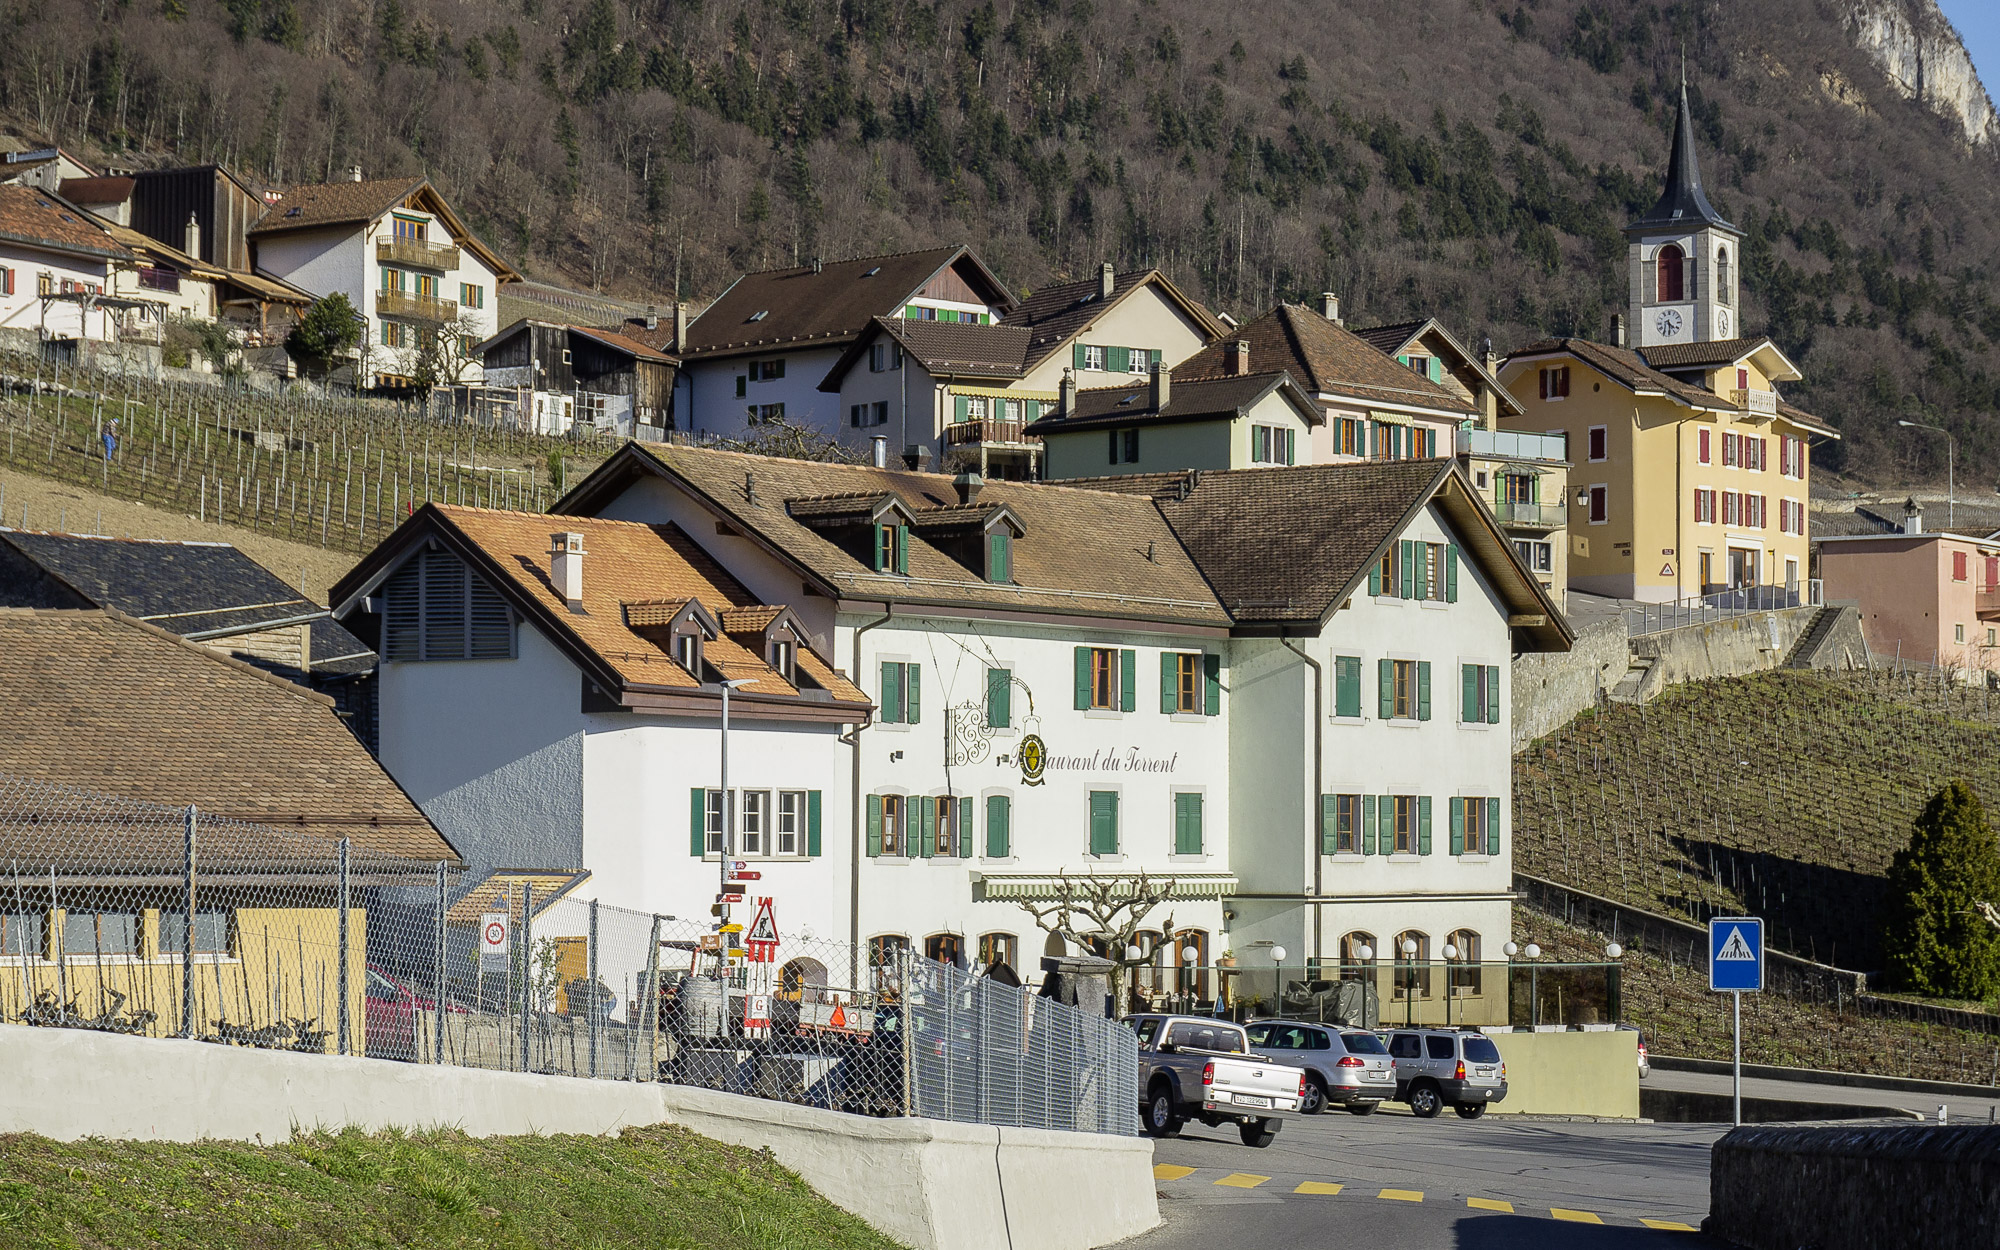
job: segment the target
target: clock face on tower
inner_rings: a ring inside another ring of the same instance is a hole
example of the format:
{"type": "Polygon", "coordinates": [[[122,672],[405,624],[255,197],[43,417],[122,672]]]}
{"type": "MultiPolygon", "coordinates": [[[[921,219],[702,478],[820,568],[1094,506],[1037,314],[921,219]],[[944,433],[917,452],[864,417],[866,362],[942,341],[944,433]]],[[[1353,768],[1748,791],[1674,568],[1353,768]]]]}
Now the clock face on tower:
{"type": "Polygon", "coordinates": [[[1673,308],[1660,311],[1655,322],[1657,332],[1663,337],[1671,338],[1679,334],[1683,324],[1682,314],[1673,308]]]}
{"type": "Polygon", "coordinates": [[[1717,310],[1716,315],[1717,329],[1720,336],[1726,339],[1730,334],[1730,313],[1726,310],[1717,310]]]}

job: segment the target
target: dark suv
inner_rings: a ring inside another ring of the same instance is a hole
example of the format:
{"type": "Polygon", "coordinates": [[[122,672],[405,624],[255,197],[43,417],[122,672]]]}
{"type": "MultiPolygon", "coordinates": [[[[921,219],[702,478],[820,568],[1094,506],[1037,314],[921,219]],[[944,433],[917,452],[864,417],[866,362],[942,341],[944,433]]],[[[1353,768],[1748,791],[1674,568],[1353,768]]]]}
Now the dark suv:
{"type": "Polygon", "coordinates": [[[1495,1043],[1478,1030],[1416,1028],[1390,1031],[1385,1041],[1395,1069],[1396,1099],[1408,1103],[1413,1114],[1424,1119],[1436,1116],[1447,1103],[1463,1118],[1474,1119],[1483,1114],[1489,1104],[1504,1100],[1507,1090],[1504,1062],[1495,1043]]]}

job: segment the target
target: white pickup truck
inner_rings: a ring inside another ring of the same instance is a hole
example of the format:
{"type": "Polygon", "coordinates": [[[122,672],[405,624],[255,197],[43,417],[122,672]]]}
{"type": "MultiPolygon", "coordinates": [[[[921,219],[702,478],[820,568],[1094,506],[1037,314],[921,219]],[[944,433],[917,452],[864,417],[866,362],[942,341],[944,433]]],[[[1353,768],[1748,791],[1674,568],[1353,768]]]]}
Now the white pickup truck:
{"type": "Polygon", "coordinates": [[[1230,1021],[1199,1016],[1135,1015],[1125,1021],[1138,1035],[1142,1126],[1149,1135],[1173,1137],[1188,1118],[1213,1126],[1235,1122],[1245,1146],[1268,1147],[1278,1131],[1281,1115],[1297,1114],[1304,1092],[1304,1073],[1298,1068],[1281,1064],[1251,1053],[1244,1028],[1230,1021]]]}

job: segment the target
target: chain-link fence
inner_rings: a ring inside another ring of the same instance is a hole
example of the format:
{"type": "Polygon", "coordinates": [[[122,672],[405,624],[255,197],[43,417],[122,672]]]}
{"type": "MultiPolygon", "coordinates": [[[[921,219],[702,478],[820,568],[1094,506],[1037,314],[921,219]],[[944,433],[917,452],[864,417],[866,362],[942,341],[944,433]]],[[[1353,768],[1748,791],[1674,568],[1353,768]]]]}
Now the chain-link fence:
{"type": "Polygon", "coordinates": [[[409,833],[353,816],[281,829],[197,810],[141,803],[0,775],[0,1022],[601,1079],[672,1082],[856,1113],[1125,1134],[1136,1132],[1137,1047],[1128,1029],[1025,988],[878,942],[861,951],[844,942],[760,932],[753,903],[745,933],[605,905],[576,895],[587,873],[501,872],[477,883],[459,880],[451,865],[394,854],[409,833]]]}

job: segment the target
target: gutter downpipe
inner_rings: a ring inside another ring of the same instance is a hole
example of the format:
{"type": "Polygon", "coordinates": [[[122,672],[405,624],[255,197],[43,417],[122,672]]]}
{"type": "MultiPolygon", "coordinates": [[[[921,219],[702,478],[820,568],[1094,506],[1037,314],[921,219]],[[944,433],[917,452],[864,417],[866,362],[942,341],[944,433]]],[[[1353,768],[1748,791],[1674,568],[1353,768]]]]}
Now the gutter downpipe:
{"type": "MultiPolygon", "coordinates": [[[[1278,641],[1297,656],[1312,670],[1314,691],[1311,711],[1313,752],[1313,786],[1308,805],[1308,828],[1310,832],[1315,823],[1323,785],[1323,671],[1320,663],[1295,646],[1288,637],[1281,635],[1278,641]]],[[[1309,832],[1308,841],[1313,863],[1313,892],[1316,899],[1323,895],[1323,858],[1316,838],[1309,832]]],[[[1313,957],[1323,963],[1323,907],[1316,901],[1313,910],[1313,957]]]]}
{"type": "MultiPolygon", "coordinates": [[[[861,805],[861,733],[873,724],[872,713],[869,718],[838,739],[852,749],[850,820],[851,831],[850,910],[850,986],[858,990],[861,979],[861,968],[859,910],[861,861],[864,857],[863,820],[861,805]]],[[[857,628],[853,637],[853,662],[857,684],[862,672],[860,639],[863,634],[892,620],[894,604],[884,603],[884,615],[857,628]]]]}

